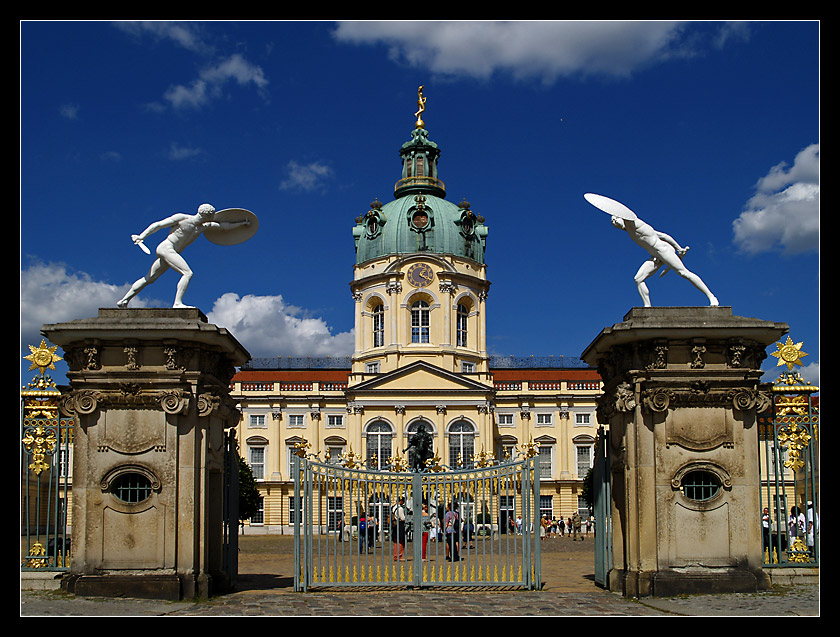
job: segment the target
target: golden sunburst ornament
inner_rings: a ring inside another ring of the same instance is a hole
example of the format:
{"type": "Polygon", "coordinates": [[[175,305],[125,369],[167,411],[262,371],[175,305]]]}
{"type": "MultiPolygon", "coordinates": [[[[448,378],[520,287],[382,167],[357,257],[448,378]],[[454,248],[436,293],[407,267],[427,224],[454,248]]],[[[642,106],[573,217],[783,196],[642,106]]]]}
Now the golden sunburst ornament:
{"type": "Polygon", "coordinates": [[[780,359],[777,366],[787,365],[789,371],[793,369],[795,365],[802,366],[801,358],[808,355],[800,350],[804,342],[794,344],[789,335],[785,344],[777,343],[778,351],[770,354],[780,359]]]}
{"type": "Polygon", "coordinates": [[[63,360],[60,356],[56,355],[57,346],[48,347],[42,338],[42,342],[38,348],[28,345],[31,351],[30,355],[23,358],[32,362],[29,371],[37,368],[42,376],[46,369],[50,369],[55,370],[55,362],[63,360]]]}

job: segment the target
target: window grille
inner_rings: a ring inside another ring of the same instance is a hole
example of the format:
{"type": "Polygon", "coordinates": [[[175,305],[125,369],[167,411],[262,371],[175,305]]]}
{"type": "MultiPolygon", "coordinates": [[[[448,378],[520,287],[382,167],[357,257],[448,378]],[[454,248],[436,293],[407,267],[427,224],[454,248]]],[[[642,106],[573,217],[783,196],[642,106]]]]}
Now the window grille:
{"type": "Polygon", "coordinates": [[[112,484],[111,491],[120,501],[131,504],[142,502],[151,495],[152,489],[150,480],[145,476],[139,473],[130,472],[121,474],[115,478],[112,484]]]}
{"type": "Polygon", "coordinates": [[[691,471],[684,476],[681,484],[683,493],[689,499],[700,502],[709,500],[719,492],[721,485],[719,479],[713,473],[706,471],[691,471]]]}

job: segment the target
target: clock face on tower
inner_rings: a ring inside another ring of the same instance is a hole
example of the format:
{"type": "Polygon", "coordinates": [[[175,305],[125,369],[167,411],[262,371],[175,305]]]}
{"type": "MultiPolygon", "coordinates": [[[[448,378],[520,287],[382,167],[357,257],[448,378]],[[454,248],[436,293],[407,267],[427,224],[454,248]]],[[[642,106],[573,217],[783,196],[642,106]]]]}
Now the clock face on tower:
{"type": "Polygon", "coordinates": [[[410,284],[415,287],[428,287],[434,279],[434,274],[430,266],[424,263],[415,263],[407,270],[407,279],[410,284]]]}

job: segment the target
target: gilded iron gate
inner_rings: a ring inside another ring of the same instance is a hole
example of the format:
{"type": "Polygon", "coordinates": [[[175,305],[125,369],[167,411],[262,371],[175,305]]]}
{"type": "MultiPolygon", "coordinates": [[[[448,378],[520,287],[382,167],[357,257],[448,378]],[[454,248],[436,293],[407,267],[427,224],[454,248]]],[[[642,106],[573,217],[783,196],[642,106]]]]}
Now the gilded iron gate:
{"type": "Polygon", "coordinates": [[[759,443],[762,550],[765,568],[804,567],[818,567],[820,559],[819,503],[819,401],[812,396],[820,388],[804,381],[798,373],[792,373],[793,368],[805,354],[801,351],[801,343],[794,345],[789,336],[786,344],[779,343],[779,351],[773,354],[780,358],[779,365],[788,364],[788,373],[781,375],[771,387],[772,405],[770,410],[760,416],[758,429],[759,443]]]}
{"type": "Polygon", "coordinates": [[[507,587],[539,589],[541,582],[538,530],[539,475],[535,456],[468,469],[454,470],[433,469],[380,471],[367,469],[344,456],[338,464],[308,457],[301,451],[295,458],[295,549],[296,567],[294,583],[297,592],[324,587],[507,587]],[[518,512],[526,522],[519,527],[510,523],[518,512]],[[404,524],[394,518],[404,518],[404,524]]]}
{"type": "Polygon", "coordinates": [[[45,374],[46,369],[55,369],[54,362],[61,360],[55,353],[56,347],[48,347],[43,340],[38,349],[30,346],[31,354],[25,358],[32,362],[30,370],[37,368],[40,373],[21,392],[21,571],[54,571],[61,572],[69,570],[71,542],[69,533],[71,490],[71,456],[74,419],[59,415],[60,392],[50,377],[45,374]]]}

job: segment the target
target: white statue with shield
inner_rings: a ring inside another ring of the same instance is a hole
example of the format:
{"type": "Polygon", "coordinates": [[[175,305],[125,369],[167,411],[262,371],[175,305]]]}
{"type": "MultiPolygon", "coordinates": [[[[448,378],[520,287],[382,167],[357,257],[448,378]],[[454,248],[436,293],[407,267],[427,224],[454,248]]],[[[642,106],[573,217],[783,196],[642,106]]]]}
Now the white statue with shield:
{"type": "Polygon", "coordinates": [[[588,193],[583,196],[588,202],[600,210],[611,215],[612,226],[627,232],[631,239],[650,254],[650,258],[641,265],[634,278],[636,285],[645,307],[651,307],[650,295],[645,281],[658,271],[663,265],[668,267],[660,273],[660,277],[672,270],[689,281],[706,296],[711,306],[719,306],[718,301],[700,277],[687,269],[683,263],[683,259],[689,248],[683,247],[669,235],[658,231],[637,217],[635,213],[622,203],[601,195],[588,193]]]}
{"type": "Polygon", "coordinates": [[[248,210],[237,208],[225,209],[217,212],[211,204],[203,204],[199,206],[196,214],[177,213],[165,219],[152,223],[140,235],[132,235],[132,241],[147,254],[151,254],[143,241],[150,235],[163,228],[169,228],[169,234],[155,249],[156,259],[145,276],[137,280],[117,305],[123,309],[144,288],[155,281],[170,268],[181,275],[177,286],[173,308],[183,308],[190,307],[183,303],[184,295],[194,273],[180,253],[203,233],[210,241],[219,245],[234,245],[246,241],[256,233],[259,224],[256,215],[248,210]]]}

